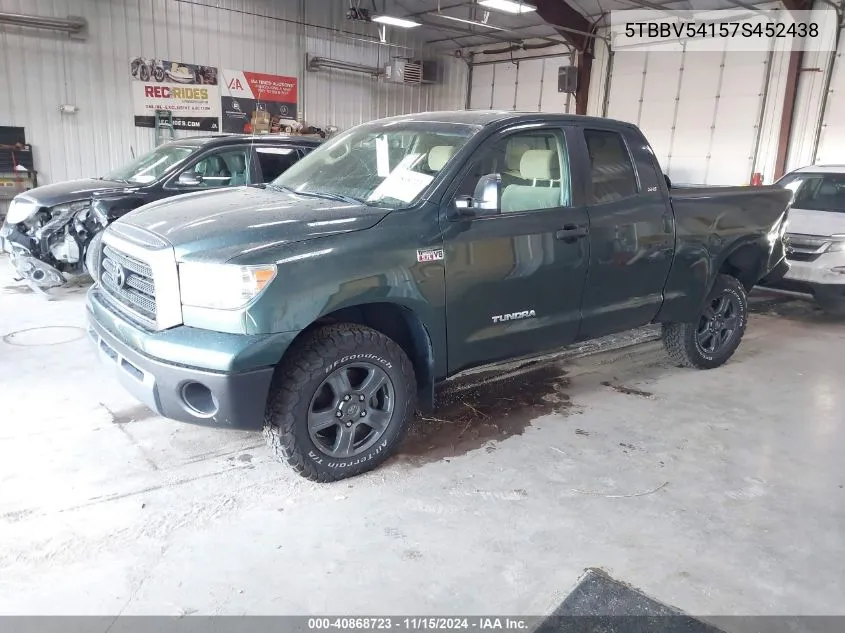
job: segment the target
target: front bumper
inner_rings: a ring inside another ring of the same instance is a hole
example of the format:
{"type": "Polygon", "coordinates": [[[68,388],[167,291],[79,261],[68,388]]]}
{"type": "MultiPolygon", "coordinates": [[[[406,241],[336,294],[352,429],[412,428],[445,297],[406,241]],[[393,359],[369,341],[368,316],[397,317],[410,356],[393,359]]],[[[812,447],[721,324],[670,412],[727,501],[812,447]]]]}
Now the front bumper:
{"type": "Polygon", "coordinates": [[[95,285],[88,293],[87,306],[90,335],[96,346],[101,361],[112,369],[120,382],[133,396],[160,415],[175,420],[228,428],[260,429],[263,423],[266,402],[275,366],[294,335],[276,335],[254,336],[216,333],[183,326],[159,332],[145,332],[107,310],[98,297],[98,289],[95,285]],[[184,361],[203,357],[215,368],[190,366],[184,361]],[[147,354],[145,348],[154,348],[168,359],[147,354]],[[262,362],[274,358],[272,363],[246,368],[240,368],[258,361],[262,362]]]}
{"type": "Polygon", "coordinates": [[[834,253],[824,253],[811,262],[790,260],[790,269],[784,278],[789,281],[810,285],[845,285],[845,252],[838,252],[834,253]]]}

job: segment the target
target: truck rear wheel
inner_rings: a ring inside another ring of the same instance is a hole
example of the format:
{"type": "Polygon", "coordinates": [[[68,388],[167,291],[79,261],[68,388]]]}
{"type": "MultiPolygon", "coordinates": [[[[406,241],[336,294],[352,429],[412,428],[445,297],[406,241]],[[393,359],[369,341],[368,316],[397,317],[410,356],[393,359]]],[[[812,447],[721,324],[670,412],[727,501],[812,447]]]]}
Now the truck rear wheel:
{"type": "Polygon", "coordinates": [[[273,381],[265,415],[264,435],[277,458],[288,463],[302,476],[315,481],[326,482],[350,477],[373,469],[393,453],[400,442],[415,409],[416,382],[412,366],[404,351],[392,340],[376,330],[356,324],[339,324],[320,328],[295,345],[277,370],[273,381]]]}
{"type": "Polygon", "coordinates": [[[739,345],[745,330],[748,316],[747,293],[742,284],[736,278],[726,275],[719,275],[716,280],[712,289],[697,320],[691,323],[674,323],[664,324],[662,333],[664,345],[672,361],[679,366],[703,369],[715,368],[726,362],[734,353],[739,345]]]}

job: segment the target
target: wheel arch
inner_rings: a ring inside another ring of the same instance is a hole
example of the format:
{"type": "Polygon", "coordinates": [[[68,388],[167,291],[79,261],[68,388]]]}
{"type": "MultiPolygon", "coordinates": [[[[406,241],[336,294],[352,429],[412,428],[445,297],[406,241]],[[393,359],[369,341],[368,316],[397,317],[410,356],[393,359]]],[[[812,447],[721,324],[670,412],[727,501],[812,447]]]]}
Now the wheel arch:
{"type": "Polygon", "coordinates": [[[424,411],[431,411],[434,406],[434,390],[435,378],[434,349],[431,336],[422,319],[410,307],[390,302],[372,302],[343,307],[319,317],[299,333],[285,352],[285,356],[296,347],[296,343],[320,327],[331,324],[344,323],[353,323],[372,328],[390,338],[400,346],[409,358],[414,369],[417,385],[417,406],[424,411]]]}
{"type": "Polygon", "coordinates": [[[723,254],[718,266],[714,267],[712,277],[710,281],[708,293],[713,287],[718,275],[725,274],[737,278],[748,293],[763,275],[766,258],[766,250],[756,241],[750,242],[746,241],[736,245],[727,252],[723,254]]]}

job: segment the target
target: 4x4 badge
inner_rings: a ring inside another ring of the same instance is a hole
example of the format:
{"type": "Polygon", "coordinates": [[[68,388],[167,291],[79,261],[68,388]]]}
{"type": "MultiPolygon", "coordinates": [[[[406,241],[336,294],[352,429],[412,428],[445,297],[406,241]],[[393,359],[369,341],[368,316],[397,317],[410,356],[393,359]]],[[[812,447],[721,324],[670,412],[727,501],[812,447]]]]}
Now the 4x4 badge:
{"type": "Polygon", "coordinates": [[[444,259],[444,250],[440,247],[435,249],[417,249],[417,262],[430,262],[444,259]]]}

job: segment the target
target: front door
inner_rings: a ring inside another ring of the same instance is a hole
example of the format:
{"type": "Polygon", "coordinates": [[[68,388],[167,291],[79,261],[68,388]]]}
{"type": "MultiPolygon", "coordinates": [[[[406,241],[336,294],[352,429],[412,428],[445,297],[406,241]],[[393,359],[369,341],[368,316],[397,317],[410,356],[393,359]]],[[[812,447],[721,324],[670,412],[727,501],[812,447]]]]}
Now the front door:
{"type": "Polygon", "coordinates": [[[446,281],[448,360],[450,373],[496,360],[539,354],[574,341],[580,324],[580,306],[589,258],[588,220],[585,210],[573,207],[568,153],[562,129],[531,126],[499,133],[484,144],[445,200],[442,214],[446,281]],[[472,195],[481,176],[498,173],[503,181],[498,212],[468,217],[458,216],[454,210],[455,198],[472,195]]]}
{"type": "Polygon", "coordinates": [[[251,148],[247,146],[229,146],[211,150],[183,169],[164,186],[169,193],[176,189],[181,193],[228,187],[248,185],[254,182],[251,148]]]}

